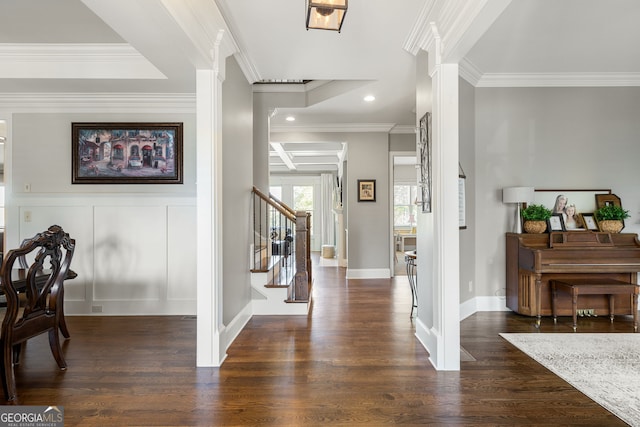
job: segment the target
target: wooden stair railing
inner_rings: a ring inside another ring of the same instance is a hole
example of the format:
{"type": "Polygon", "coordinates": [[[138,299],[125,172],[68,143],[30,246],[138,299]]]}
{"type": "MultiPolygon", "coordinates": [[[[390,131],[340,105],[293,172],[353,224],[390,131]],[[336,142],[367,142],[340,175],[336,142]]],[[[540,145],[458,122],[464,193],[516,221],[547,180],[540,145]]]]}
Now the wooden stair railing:
{"type": "Polygon", "coordinates": [[[310,247],[310,213],[305,211],[295,211],[271,194],[266,195],[254,187],[253,192],[253,265],[252,272],[270,272],[271,276],[269,282],[270,287],[289,287],[287,302],[309,302],[312,278],[310,247]]]}

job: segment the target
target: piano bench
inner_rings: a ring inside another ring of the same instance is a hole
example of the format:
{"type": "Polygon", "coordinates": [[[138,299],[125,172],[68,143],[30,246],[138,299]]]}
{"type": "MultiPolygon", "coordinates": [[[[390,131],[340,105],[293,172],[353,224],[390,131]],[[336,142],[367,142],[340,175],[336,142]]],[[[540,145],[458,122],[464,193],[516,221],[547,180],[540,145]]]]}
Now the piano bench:
{"type": "Polygon", "coordinates": [[[556,300],[558,289],[571,295],[572,301],[573,330],[576,331],[577,327],[577,303],[579,295],[609,295],[609,312],[611,323],[614,319],[614,295],[623,294],[631,296],[634,332],[637,332],[638,303],[639,285],[610,278],[584,278],[582,279],[558,279],[550,280],[552,291],[552,310],[554,322],[557,323],[556,306],[556,300]]]}

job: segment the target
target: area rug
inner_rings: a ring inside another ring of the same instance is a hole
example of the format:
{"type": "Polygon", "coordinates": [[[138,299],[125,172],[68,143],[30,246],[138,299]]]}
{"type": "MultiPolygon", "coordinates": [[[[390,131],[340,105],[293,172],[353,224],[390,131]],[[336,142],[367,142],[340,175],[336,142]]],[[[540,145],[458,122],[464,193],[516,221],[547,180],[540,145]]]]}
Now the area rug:
{"type": "Polygon", "coordinates": [[[502,333],[501,336],[519,349],[612,413],[632,426],[640,426],[640,334],[620,333],[597,334],[593,333],[573,333],[569,334],[559,333],[502,333]]]}

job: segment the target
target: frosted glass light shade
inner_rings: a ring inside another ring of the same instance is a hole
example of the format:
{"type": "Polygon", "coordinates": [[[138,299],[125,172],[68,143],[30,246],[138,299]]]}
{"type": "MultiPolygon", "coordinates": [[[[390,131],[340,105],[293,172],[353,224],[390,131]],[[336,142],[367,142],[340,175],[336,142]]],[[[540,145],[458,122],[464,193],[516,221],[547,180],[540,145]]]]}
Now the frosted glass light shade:
{"type": "Polygon", "coordinates": [[[318,29],[331,30],[340,32],[348,7],[347,0],[307,0],[306,27],[307,29],[318,29]]]}

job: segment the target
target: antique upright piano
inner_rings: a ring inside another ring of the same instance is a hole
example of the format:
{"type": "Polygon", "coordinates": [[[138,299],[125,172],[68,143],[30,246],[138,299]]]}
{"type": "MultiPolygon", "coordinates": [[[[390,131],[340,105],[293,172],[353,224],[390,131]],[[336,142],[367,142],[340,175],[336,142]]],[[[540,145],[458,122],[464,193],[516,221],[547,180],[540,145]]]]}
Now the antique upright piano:
{"type": "MultiPolygon", "coordinates": [[[[637,274],[640,270],[640,242],[636,233],[609,233],[586,231],[570,231],[539,234],[526,234],[506,233],[506,293],[507,307],[520,314],[538,317],[538,326],[540,321],[540,316],[548,316],[552,315],[550,280],[557,279],[573,279],[603,277],[637,284],[637,274]]],[[[580,304],[582,308],[596,315],[607,315],[609,308],[609,301],[607,295],[585,295],[580,297],[580,304]]],[[[568,316],[572,315],[571,295],[559,293],[557,299],[557,315],[568,316]]],[[[631,299],[623,295],[617,295],[615,301],[615,314],[632,314],[631,299]]]]}

